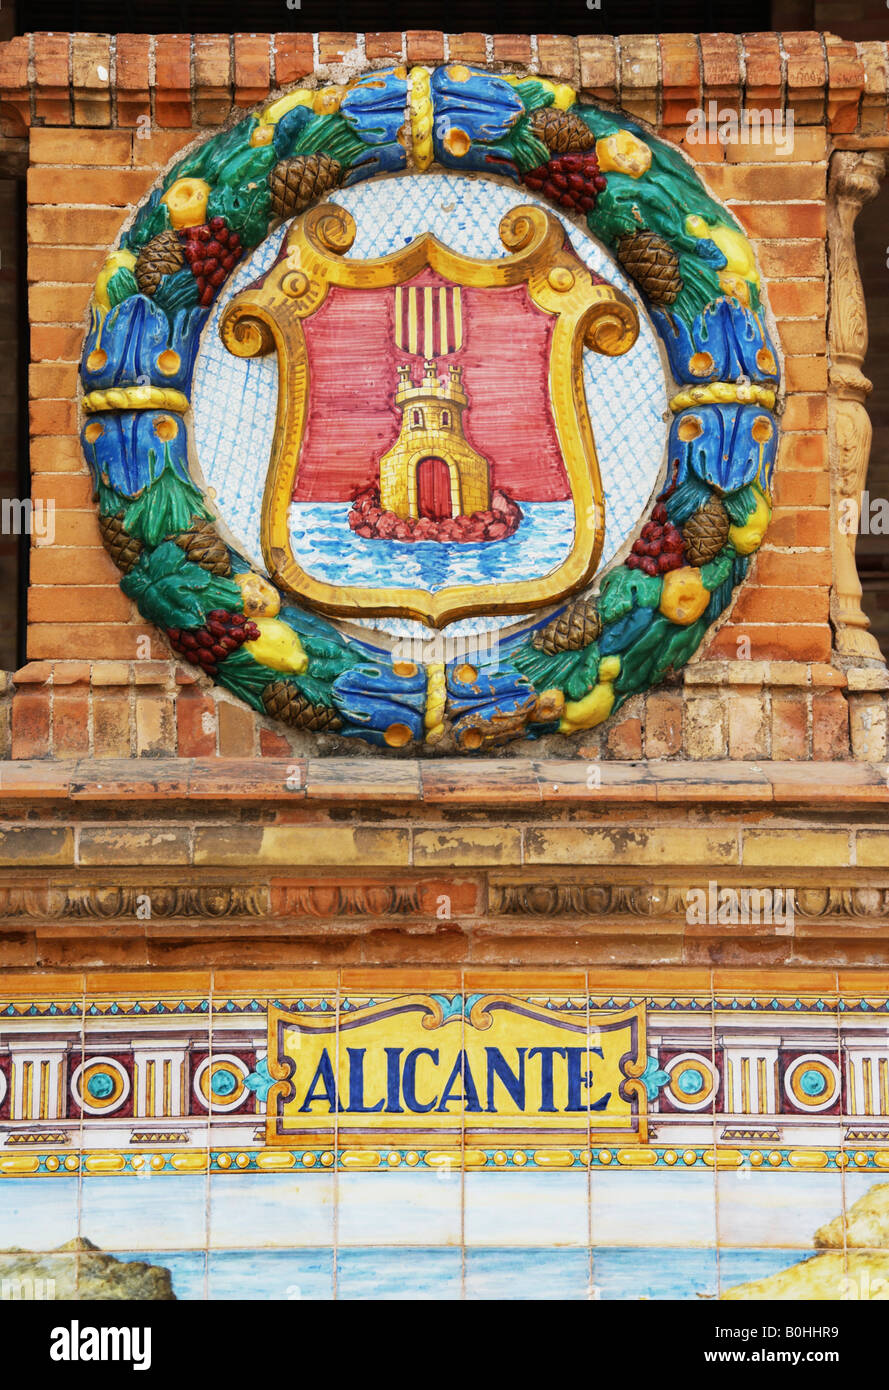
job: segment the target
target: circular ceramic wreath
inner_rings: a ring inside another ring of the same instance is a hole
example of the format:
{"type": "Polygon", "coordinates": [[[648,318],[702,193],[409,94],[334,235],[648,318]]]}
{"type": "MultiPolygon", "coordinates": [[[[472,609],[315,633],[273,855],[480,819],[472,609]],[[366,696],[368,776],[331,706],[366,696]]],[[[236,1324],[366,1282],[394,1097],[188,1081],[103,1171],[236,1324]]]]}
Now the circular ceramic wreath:
{"type": "Polygon", "coordinates": [[[619,115],[576,103],[573,89],[541,79],[502,78],[456,65],[375,72],[345,87],[292,92],[203,143],[177,162],[140,208],[98,276],[81,368],[84,450],[93,475],[103,541],[123,574],[121,588],[181,655],[258,711],[298,728],[360,737],[388,748],[431,744],[468,750],[599,725],[627,699],[680,670],[729,603],[768,524],[777,428],[774,410],[779,371],[764,319],[758,273],[748,240],[676,150],[619,115]],[[500,644],[495,667],[457,661],[423,667],[384,658],[279,591],[221,538],[212,504],[196,485],[189,465],[186,422],[191,378],[202,327],[229,274],[281,219],[294,218],[340,185],[402,170],[424,171],[434,164],[511,178],[578,219],[612,252],[644,297],[675,378],[666,481],[623,562],[609,569],[598,585],[500,644]]]}

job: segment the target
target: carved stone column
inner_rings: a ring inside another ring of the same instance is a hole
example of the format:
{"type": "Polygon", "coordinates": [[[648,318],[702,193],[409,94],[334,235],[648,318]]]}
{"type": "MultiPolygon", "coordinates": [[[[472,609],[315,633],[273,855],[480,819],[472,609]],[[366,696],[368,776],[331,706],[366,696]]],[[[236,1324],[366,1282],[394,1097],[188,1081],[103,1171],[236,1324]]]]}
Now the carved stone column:
{"type": "Polygon", "coordinates": [[[868,338],[866,309],[855,249],[854,224],[862,205],[876,196],[885,167],[885,154],[879,150],[837,152],[831,161],[827,212],[830,285],[828,336],[830,361],[828,402],[832,484],[833,556],[833,587],[831,597],[831,616],[836,632],[836,650],[845,656],[883,660],[880,649],[861,607],[862,591],[857,571],[855,551],[858,527],[841,526],[843,515],[860,516],[861,495],[865,485],[872,434],[871,424],[864,403],[872,385],[861,370],[866,354],[868,338]]]}

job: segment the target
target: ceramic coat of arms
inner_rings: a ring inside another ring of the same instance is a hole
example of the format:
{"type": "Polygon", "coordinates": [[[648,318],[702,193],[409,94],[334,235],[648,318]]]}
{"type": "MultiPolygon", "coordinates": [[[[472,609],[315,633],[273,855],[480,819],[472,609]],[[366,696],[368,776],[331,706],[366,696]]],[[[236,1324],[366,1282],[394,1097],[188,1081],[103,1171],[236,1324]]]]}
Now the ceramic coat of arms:
{"type": "Polygon", "coordinates": [[[400,748],[477,749],[599,725],[628,698],[679,670],[730,603],[769,522],[778,370],[750,243],[676,149],[620,115],[577,103],[569,87],[451,67],[373,72],[346,87],[292,92],[185,154],[140,209],[98,278],[82,365],[83,444],[94,476],[104,542],[124,575],[120,585],[181,655],[257,710],[298,728],[400,748]]]}

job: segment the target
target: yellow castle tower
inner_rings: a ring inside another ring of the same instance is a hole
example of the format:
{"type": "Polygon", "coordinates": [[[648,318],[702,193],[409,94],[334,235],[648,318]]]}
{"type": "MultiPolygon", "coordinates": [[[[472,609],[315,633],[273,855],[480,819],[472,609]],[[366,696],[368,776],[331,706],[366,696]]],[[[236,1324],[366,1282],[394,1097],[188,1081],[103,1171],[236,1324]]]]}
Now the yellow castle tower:
{"type": "Polygon", "coordinates": [[[462,414],[470,403],[462,382],[462,367],[450,366],[447,378],[438,378],[435,361],[426,359],[421,380],[416,384],[407,365],[400,367],[394,403],[402,409],[401,431],[393,447],[380,459],[380,506],[402,518],[426,516],[436,520],[489,509],[490,503],[489,462],[469,445],[463,434],[462,414]]]}

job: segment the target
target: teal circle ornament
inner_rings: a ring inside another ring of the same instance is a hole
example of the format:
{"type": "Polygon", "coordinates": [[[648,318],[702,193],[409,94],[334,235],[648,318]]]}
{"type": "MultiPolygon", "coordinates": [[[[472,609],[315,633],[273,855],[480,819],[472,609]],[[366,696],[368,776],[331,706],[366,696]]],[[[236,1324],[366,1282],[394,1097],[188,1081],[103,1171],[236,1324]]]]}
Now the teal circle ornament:
{"type": "Polygon", "coordinates": [[[485,752],[521,740],[580,734],[609,720],[629,698],[677,675],[730,605],[770,522],[780,371],[761,278],[748,237],[678,149],[636,120],[580,102],[569,85],[454,65],[374,70],[342,86],[291,90],[179,155],[143,202],[99,271],[81,363],[81,441],[92,476],[103,541],[121,571],[121,588],[177,654],[257,712],[337,751],[350,739],[414,755],[485,752]]]}

